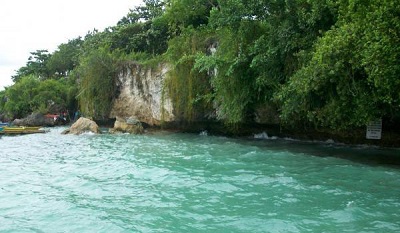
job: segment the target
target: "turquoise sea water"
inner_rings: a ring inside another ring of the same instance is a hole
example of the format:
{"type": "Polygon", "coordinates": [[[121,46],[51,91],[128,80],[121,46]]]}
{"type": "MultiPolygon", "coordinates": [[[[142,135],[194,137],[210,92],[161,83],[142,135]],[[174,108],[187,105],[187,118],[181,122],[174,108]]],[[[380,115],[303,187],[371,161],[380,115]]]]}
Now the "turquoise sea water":
{"type": "Polygon", "coordinates": [[[63,128],[55,128],[45,134],[8,137],[4,136],[0,139],[0,232],[400,232],[400,168],[399,163],[400,149],[386,150],[376,148],[357,146],[352,147],[325,143],[300,142],[280,139],[274,140],[244,140],[200,135],[160,133],[140,136],[126,135],[59,135],[63,128]]]}

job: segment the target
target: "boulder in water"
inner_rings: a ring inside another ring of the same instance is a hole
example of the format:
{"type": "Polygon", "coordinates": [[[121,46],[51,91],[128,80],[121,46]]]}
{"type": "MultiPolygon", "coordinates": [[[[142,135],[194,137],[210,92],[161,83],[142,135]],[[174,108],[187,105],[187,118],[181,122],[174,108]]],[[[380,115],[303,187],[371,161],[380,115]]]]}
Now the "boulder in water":
{"type": "Polygon", "coordinates": [[[70,127],[70,128],[62,132],[62,134],[71,134],[78,135],[83,133],[90,132],[97,134],[100,134],[101,132],[98,125],[93,121],[87,118],[81,117],[70,127]]]}
{"type": "Polygon", "coordinates": [[[140,134],[144,133],[144,129],[141,122],[136,118],[134,117],[130,117],[125,119],[120,117],[117,117],[115,122],[114,124],[114,128],[110,129],[110,133],[125,133],[136,134],[140,134]]]}

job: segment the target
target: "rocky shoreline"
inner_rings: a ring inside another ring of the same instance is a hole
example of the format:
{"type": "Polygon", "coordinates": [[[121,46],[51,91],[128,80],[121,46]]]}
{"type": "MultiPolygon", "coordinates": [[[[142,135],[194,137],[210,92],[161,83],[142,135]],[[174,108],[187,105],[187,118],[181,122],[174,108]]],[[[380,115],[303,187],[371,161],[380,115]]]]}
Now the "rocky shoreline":
{"type": "MultiPolygon", "coordinates": [[[[84,123],[78,121],[78,129],[73,129],[73,134],[80,134],[80,131],[90,131],[95,133],[99,133],[97,123],[101,126],[110,128],[109,133],[120,133],[141,134],[150,132],[154,132],[162,130],[173,132],[193,133],[198,134],[205,131],[209,135],[216,135],[232,137],[240,137],[265,139],[276,138],[289,138],[308,141],[330,141],[352,145],[369,145],[392,148],[400,148],[400,133],[393,130],[389,127],[383,128],[382,139],[376,140],[366,139],[366,128],[360,128],[349,131],[334,131],[323,129],[319,130],[311,129],[285,129],[276,124],[272,125],[264,124],[243,124],[236,127],[229,127],[218,121],[177,122],[175,121],[167,122],[157,125],[150,125],[141,121],[135,117],[118,117],[105,121],[93,121],[92,124],[90,119],[85,119],[84,123]],[[87,126],[96,124],[95,129],[87,126]]],[[[51,127],[68,124],[70,122],[61,122],[39,113],[34,113],[23,119],[15,119],[12,123],[17,126],[38,126],[51,127]]],[[[391,128],[396,129],[396,127],[391,128]]]]}
{"type": "Polygon", "coordinates": [[[325,129],[318,130],[312,129],[304,129],[300,130],[296,129],[285,129],[280,127],[280,125],[254,124],[244,124],[233,130],[226,127],[223,123],[217,122],[199,122],[189,125],[184,125],[186,124],[179,125],[175,123],[166,125],[161,128],[181,132],[195,133],[206,132],[210,135],[219,135],[231,137],[241,137],[266,139],[277,138],[288,138],[306,141],[320,141],[324,142],[326,141],[351,145],[368,145],[391,148],[400,148],[400,133],[388,129],[384,129],[382,135],[382,139],[378,140],[366,139],[366,129],[364,128],[354,129],[350,131],[333,131],[325,129]]]}

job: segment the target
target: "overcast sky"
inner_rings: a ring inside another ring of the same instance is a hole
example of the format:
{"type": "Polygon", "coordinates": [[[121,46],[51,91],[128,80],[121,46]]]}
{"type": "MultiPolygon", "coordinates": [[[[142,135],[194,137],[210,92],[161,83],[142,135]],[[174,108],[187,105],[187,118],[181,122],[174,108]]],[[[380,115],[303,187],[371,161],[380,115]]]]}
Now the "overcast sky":
{"type": "Polygon", "coordinates": [[[4,90],[4,86],[9,86],[13,84],[11,78],[15,71],[26,64],[31,52],[42,49],[46,49],[52,52],[62,43],[66,43],[69,39],[73,39],[84,35],[95,28],[101,31],[108,26],[113,26],[134,7],[141,4],[143,0],[16,0],[8,1],[0,1],[0,90],[4,90]]]}

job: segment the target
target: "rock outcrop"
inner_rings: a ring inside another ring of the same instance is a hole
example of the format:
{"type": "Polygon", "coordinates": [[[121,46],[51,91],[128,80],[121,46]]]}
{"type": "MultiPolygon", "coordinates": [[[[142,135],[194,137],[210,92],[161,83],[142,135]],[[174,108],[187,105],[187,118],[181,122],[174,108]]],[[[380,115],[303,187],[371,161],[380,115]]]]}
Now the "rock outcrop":
{"type": "Polygon", "coordinates": [[[81,117],[70,127],[70,128],[62,132],[62,134],[71,134],[78,135],[84,133],[91,132],[96,134],[100,134],[101,132],[98,125],[93,121],[87,118],[81,117]]]}
{"type": "Polygon", "coordinates": [[[126,119],[118,117],[117,116],[114,126],[114,128],[110,129],[109,133],[125,133],[136,134],[140,134],[144,133],[144,129],[141,123],[138,119],[134,117],[130,117],[126,119]]]}
{"type": "Polygon", "coordinates": [[[156,68],[148,67],[132,62],[125,64],[125,65],[119,74],[117,82],[118,95],[113,104],[112,110],[110,114],[110,118],[115,118],[126,119],[131,116],[135,116],[140,121],[152,126],[156,126],[161,124],[161,122],[169,122],[174,120],[173,109],[172,104],[170,99],[163,90],[163,86],[167,73],[170,69],[168,65],[161,63],[156,68]]]}
{"type": "Polygon", "coordinates": [[[13,125],[20,126],[54,126],[55,124],[55,122],[53,118],[48,118],[44,115],[40,113],[32,113],[32,114],[25,118],[21,119],[15,119],[12,123],[13,125]]]}

